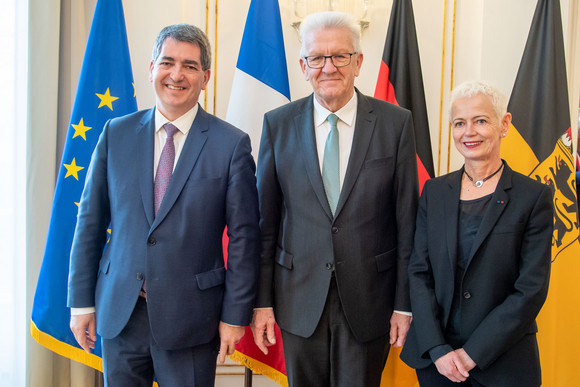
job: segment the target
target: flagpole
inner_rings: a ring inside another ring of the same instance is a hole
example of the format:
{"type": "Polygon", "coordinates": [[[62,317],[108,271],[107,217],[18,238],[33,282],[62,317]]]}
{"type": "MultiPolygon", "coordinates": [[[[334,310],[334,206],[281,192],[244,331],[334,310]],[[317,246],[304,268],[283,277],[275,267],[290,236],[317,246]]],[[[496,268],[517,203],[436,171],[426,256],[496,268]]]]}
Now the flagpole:
{"type": "Polygon", "coordinates": [[[245,368],[244,387],[252,387],[253,378],[253,374],[251,370],[247,367],[245,367],[245,368]]]}

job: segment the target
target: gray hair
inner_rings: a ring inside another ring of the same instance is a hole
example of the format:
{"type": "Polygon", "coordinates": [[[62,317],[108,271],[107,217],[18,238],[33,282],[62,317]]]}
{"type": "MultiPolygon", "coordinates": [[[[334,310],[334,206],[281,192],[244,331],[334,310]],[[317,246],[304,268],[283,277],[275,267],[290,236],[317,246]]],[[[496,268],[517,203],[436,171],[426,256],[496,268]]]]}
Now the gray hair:
{"type": "Polygon", "coordinates": [[[152,52],[152,62],[155,63],[159,56],[165,41],[169,38],[182,42],[190,43],[199,47],[200,49],[201,64],[204,71],[211,68],[211,48],[209,40],[204,32],[198,27],[188,24],[175,24],[162,29],[156,39],[152,52]]]}
{"type": "Polygon", "coordinates": [[[353,47],[355,52],[360,53],[361,49],[360,41],[361,39],[361,29],[354,16],[347,13],[331,11],[309,14],[301,23],[300,28],[301,47],[300,56],[303,57],[307,54],[305,44],[306,36],[313,32],[312,31],[336,28],[346,28],[351,32],[353,47]]]}
{"type": "Polygon", "coordinates": [[[494,110],[497,115],[499,121],[501,121],[507,112],[507,98],[499,89],[487,81],[481,80],[477,80],[475,81],[466,81],[454,88],[451,94],[449,106],[449,120],[452,121],[452,112],[451,110],[455,101],[461,98],[469,98],[478,95],[483,95],[488,97],[492,103],[494,110]]]}

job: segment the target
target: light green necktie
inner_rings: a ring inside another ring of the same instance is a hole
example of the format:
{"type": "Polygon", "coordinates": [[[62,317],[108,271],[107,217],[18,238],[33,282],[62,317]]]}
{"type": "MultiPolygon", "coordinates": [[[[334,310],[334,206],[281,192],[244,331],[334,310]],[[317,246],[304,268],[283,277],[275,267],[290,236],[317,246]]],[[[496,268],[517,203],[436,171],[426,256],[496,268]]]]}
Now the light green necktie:
{"type": "Polygon", "coordinates": [[[339,135],[337,126],[338,118],[335,114],[330,114],[327,118],[331,128],[325,144],[322,173],[323,182],[327,198],[333,215],[334,215],[337,205],[340,193],[339,157],[339,135]]]}

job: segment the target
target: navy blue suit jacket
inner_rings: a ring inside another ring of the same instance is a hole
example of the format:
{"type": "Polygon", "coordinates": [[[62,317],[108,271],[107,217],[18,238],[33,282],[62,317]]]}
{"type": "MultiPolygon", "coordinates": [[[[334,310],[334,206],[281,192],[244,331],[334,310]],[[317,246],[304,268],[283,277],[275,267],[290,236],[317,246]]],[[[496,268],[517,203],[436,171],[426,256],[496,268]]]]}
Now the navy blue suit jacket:
{"type": "Polygon", "coordinates": [[[154,215],[153,181],[154,155],[154,108],[111,120],[106,124],[93,155],[80,205],[77,227],[71,253],[68,306],[73,307],[96,306],[97,331],[103,338],[114,338],[125,327],[139,296],[139,292],[146,278],[149,317],[152,334],[158,345],[165,349],[175,349],[206,343],[216,337],[220,320],[232,325],[249,325],[256,291],[259,250],[259,219],[254,165],[249,137],[243,132],[207,113],[199,107],[158,213],[154,215]],[[227,272],[224,265],[222,234],[227,225],[229,241],[227,272]],[[112,231],[109,242],[105,247],[109,225],[112,231]]]}

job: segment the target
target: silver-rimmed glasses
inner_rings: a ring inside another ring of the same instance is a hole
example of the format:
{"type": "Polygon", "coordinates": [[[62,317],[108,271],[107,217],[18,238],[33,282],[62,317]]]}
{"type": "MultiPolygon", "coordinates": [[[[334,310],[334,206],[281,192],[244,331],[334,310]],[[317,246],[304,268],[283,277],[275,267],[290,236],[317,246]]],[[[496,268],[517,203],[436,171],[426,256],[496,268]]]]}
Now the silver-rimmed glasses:
{"type": "Polygon", "coordinates": [[[333,65],[338,68],[347,66],[351,63],[351,59],[353,55],[357,54],[357,52],[353,52],[351,53],[345,53],[335,54],[327,56],[320,55],[316,56],[308,56],[304,57],[305,61],[309,68],[316,69],[323,68],[325,64],[327,59],[330,59],[333,65]]]}

